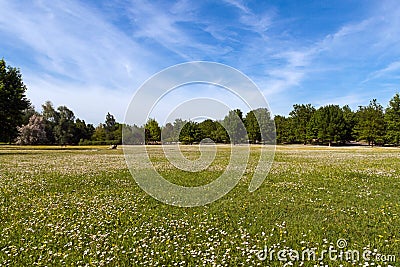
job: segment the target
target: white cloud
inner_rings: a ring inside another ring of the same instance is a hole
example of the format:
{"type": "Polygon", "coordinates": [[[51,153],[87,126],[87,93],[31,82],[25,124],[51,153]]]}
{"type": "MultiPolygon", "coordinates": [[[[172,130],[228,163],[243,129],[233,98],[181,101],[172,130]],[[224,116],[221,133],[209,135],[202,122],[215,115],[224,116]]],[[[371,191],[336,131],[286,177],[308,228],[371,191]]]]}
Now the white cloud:
{"type": "Polygon", "coordinates": [[[242,1],[238,0],[224,0],[224,2],[237,8],[241,11],[247,14],[250,14],[251,12],[242,1]]]}
{"type": "Polygon", "coordinates": [[[103,121],[103,113],[107,111],[117,113],[121,120],[127,93],[132,94],[135,89],[157,69],[156,63],[157,59],[156,55],[127,36],[104,19],[100,14],[80,3],[72,1],[53,1],[44,3],[37,1],[28,6],[17,2],[0,2],[0,9],[5,10],[0,17],[0,35],[25,46],[24,56],[35,62],[35,67],[20,65],[24,77],[24,81],[28,88],[28,95],[38,108],[46,100],[50,100],[58,105],[65,104],[90,122],[98,122],[103,121]]]}
{"type": "Polygon", "coordinates": [[[399,74],[400,68],[400,61],[394,61],[396,62],[392,62],[387,66],[386,67],[373,72],[369,75],[368,76],[362,83],[365,83],[371,81],[371,80],[391,75],[391,74],[395,74],[398,79],[400,76],[400,72],[399,74]]]}
{"type": "Polygon", "coordinates": [[[196,17],[195,13],[186,11],[182,8],[186,6],[185,2],[180,2],[180,4],[169,7],[155,5],[147,1],[136,1],[131,5],[127,6],[130,18],[136,28],[133,37],[136,39],[149,39],[166,48],[185,61],[202,60],[206,57],[213,57],[222,55],[229,52],[229,47],[221,45],[211,45],[196,38],[184,27],[179,23],[186,23],[190,22],[193,28],[197,28],[202,29],[207,28],[206,23],[196,17]]]}

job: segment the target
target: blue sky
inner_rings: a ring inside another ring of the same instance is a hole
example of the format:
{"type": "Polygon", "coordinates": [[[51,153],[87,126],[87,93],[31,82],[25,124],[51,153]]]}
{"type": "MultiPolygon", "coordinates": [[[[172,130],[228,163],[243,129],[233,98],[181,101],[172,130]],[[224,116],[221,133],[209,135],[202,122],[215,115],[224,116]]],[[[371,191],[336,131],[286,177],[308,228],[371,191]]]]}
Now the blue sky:
{"type": "MultiPolygon", "coordinates": [[[[400,89],[400,5],[397,0],[387,1],[330,1],[326,0],[306,1],[240,1],[236,0],[216,1],[134,1],[123,0],[97,1],[24,1],[0,0],[0,54],[9,64],[20,68],[28,89],[27,94],[37,109],[47,100],[51,100],[55,106],[66,105],[74,111],[76,116],[95,124],[103,121],[107,112],[114,114],[118,121],[123,121],[126,109],[135,90],[152,75],[171,65],[196,60],[219,62],[234,67],[250,77],[258,86],[266,98],[274,114],[287,115],[295,103],[310,103],[317,107],[326,104],[349,104],[354,110],[360,105],[366,105],[374,97],[386,108],[389,99],[400,89]]],[[[191,93],[189,88],[186,92],[189,98],[191,93]]]]}

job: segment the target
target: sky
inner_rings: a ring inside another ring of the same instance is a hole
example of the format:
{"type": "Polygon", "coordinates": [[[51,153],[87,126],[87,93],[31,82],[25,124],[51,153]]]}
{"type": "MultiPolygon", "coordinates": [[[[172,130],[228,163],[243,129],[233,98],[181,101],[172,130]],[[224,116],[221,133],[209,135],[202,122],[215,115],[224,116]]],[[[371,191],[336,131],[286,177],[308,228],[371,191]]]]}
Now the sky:
{"type": "MultiPolygon", "coordinates": [[[[75,115],[89,123],[97,124],[105,120],[108,111],[120,122],[124,121],[126,110],[135,92],[153,75],[173,65],[193,61],[210,61],[228,65],[248,76],[258,87],[268,102],[273,114],[288,115],[293,105],[310,103],[316,107],[328,104],[348,105],[355,110],[360,105],[367,105],[374,97],[385,107],[394,94],[400,91],[400,3],[396,0],[336,0],[295,1],[289,0],[242,1],[236,0],[206,1],[148,1],[124,0],[54,1],[34,0],[28,1],[0,0],[0,56],[11,66],[20,68],[27,91],[27,96],[39,112],[45,100],[50,100],[56,107],[64,105],[74,111],[75,115]]],[[[174,93],[180,101],[199,95],[198,87],[187,86],[186,90],[174,93]]],[[[213,97],[213,90],[207,88],[200,97],[213,97]]],[[[216,91],[224,102],[230,102],[230,97],[216,91]]],[[[159,107],[160,114],[152,114],[156,119],[166,111],[159,107]]]]}

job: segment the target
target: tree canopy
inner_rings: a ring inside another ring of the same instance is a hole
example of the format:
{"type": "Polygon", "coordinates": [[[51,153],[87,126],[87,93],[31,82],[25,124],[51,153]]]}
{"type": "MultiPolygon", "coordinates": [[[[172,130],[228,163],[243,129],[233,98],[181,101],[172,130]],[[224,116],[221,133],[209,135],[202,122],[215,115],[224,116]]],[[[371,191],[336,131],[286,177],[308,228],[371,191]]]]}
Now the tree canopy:
{"type": "Polygon", "coordinates": [[[0,125],[1,123],[0,132],[0,142],[5,142],[12,143],[18,134],[17,126],[21,125],[23,118],[23,111],[30,107],[30,103],[25,94],[27,89],[22,79],[22,76],[19,69],[7,65],[3,58],[0,61],[0,125]]]}
{"type": "Polygon", "coordinates": [[[399,145],[400,143],[400,95],[398,92],[390,101],[385,113],[385,122],[387,127],[386,136],[388,142],[392,144],[399,145]]]}

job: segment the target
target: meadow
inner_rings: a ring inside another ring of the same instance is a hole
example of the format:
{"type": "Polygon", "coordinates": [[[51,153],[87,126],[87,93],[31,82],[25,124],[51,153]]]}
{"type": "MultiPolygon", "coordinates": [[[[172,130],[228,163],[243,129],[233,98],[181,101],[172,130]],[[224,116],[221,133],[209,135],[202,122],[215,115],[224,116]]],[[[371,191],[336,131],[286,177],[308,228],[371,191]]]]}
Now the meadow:
{"type": "MultiPolygon", "coordinates": [[[[326,266],[400,266],[400,148],[277,146],[274,162],[266,179],[257,191],[250,193],[248,187],[259,153],[259,146],[252,147],[250,160],[245,174],[235,188],[221,199],[205,206],[188,208],[176,207],[164,204],[147,195],[136,183],[128,169],[121,149],[110,150],[105,147],[23,147],[2,145],[0,149],[0,265],[25,266],[198,266],[326,266]],[[318,259],[278,261],[277,256],[262,258],[266,247],[275,251],[315,249],[318,259]],[[340,257],[335,260],[323,258],[322,250],[338,249],[338,239],[345,243],[343,250],[371,251],[368,259],[348,260],[340,257]]],[[[209,168],[197,174],[181,171],[171,166],[161,152],[161,146],[150,146],[149,153],[156,169],[174,183],[191,186],[207,183],[219,176],[227,164],[230,150],[227,146],[218,147],[217,159],[209,168]]],[[[196,146],[186,146],[183,153],[189,158],[195,158],[199,155],[196,146]]]]}

